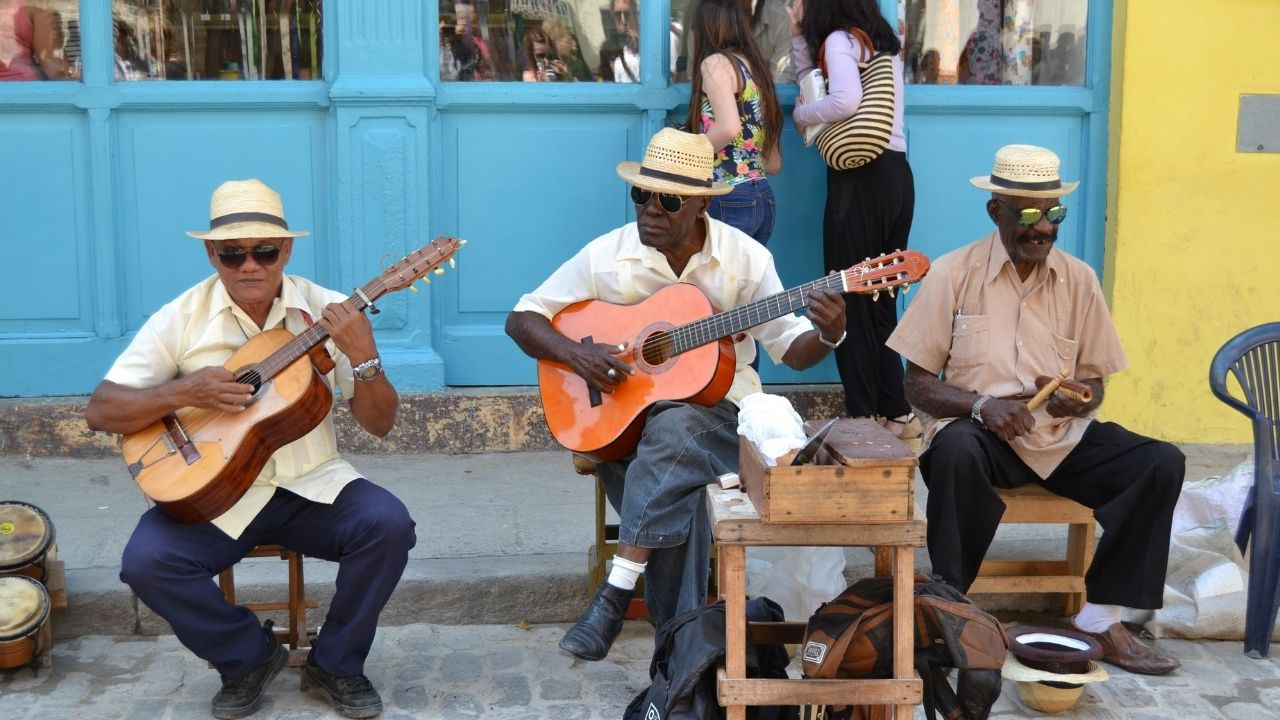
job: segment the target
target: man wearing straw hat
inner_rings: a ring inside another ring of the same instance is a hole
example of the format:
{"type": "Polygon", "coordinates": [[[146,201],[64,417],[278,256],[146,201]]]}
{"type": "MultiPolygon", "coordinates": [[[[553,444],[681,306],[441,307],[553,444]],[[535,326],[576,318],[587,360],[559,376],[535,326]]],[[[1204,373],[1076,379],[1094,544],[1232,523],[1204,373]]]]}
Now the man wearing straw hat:
{"type": "MultiPolygon", "coordinates": [[[[259,544],[275,544],[338,563],[337,587],[304,669],[304,687],[317,689],[346,717],[371,718],[381,712],[381,699],[362,672],[381,611],[398,582],[415,541],[414,524],[403,504],[388,491],[366,480],[337,453],[332,411],[312,432],[278,450],[250,488],[230,510],[206,524],[180,524],[154,507],[143,514],[123,554],[121,577],[146,605],[171,624],[180,641],[222,674],[222,688],[211,701],[216,718],[242,718],[258,710],[265,688],[285,664],[287,654],[268,625],[263,628],[250,610],[228,604],[212,578],[259,544]]],[[[372,435],[385,436],[394,426],[397,395],[382,369],[369,320],[341,302],[346,296],[284,272],[295,238],[309,234],[288,229],[279,195],[257,179],[222,183],[212,194],[209,231],[187,233],[201,240],[215,273],[152,314],[94,392],[85,413],[92,429],[125,434],[135,432],[181,408],[196,407],[238,414],[250,401],[254,387],[237,382],[223,365],[235,350],[265,329],[284,328],[296,334],[316,322],[330,335],[327,348],[336,366],[324,379],[340,390],[357,422],[372,435]]]]}
{"type": "Polygon", "coordinates": [[[1088,601],[1073,623],[1102,643],[1105,661],[1137,673],[1163,674],[1180,664],[1138,643],[1121,623],[1123,608],[1161,608],[1173,511],[1183,482],[1185,459],[1176,447],[1093,418],[1104,396],[1103,379],[1128,365],[1092,268],[1054,246],[1067,207],[1061,202],[1079,183],[1060,181],[1058,156],[1043,147],[1011,145],[998,149],[991,174],[971,179],[974,186],[991,193],[984,208],[997,229],[987,236],[937,259],[888,344],[908,361],[905,387],[911,404],[938,420],[925,432],[928,449],[919,460],[927,488],[928,546],[934,572],[963,592],[973,583],[1005,509],[995,490],[1033,483],[1092,508],[1103,532],[1085,581],[1088,601]],[[1045,405],[1033,411],[1027,401],[1063,370],[1069,374],[1062,387],[1076,392],[1054,391],[1045,405]]]}
{"type": "MultiPolygon", "coordinates": [[[[786,315],[753,328],[748,336],[736,339],[736,374],[726,398],[712,407],[665,401],[651,406],[637,451],[630,458],[596,466],[610,501],[620,515],[618,550],[610,572],[579,622],[563,637],[560,648],[584,660],[604,659],[617,635],[640,573],[644,572],[647,609],[658,626],[680,613],[705,606],[711,536],[703,504],[703,487],[719,474],[738,469],[737,401],[762,387],[751,365],[758,339],[773,359],[800,370],[816,364],[844,339],[844,300],[838,293],[813,291],[808,298],[807,317],[786,315]]],[[[560,361],[601,391],[609,394],[634,372],[613,345],[585,344],[557,332],[549,322],[563,307],[590,298],[620,304],[634,304],[675,282],[693,283],[725,310],[784,291],[769,252],[748,236],[706,215],[709,197],[729,192],[729,187],[711,182],[714,150],[705,137],[664,128],[651,139],[642,163],[620,162],[616,171],[629,185],[638,220],[593,240],[536,289],[520,299],[507,321],[507,332],[530,357],[560,361]]]]}

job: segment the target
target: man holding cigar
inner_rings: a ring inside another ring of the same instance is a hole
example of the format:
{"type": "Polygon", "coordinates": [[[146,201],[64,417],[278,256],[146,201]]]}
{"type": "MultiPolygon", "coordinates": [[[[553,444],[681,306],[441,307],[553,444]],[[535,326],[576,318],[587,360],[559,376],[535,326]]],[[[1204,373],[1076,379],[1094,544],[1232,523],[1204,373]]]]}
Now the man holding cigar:
{"type": "Polygon", "coordinates": [[[1053,245],[1067,208],[1059,201],[1079,184],[1060,181],[1058,156],[1044,148],[1012,144],[997,151],[993,172],[970,182],[992,193],[985,210],[998,229],[987,237],[938,258],[887,345],[908,360],[904,389],[912,406],[937,419],[926,431],[920,466],[927,487],[928,547],[934,572],[963,593],[972,585],[1005,509],[994,488],[1011,488],[1033,482],[1091,508],[1103,531],[1086,578],[1087,604],[1073,620],[1077,628],[1093,635],[1104,646],[1104,660],[1136,673],[1161,674],[1179,667],[1179,662],[1139,644],[1120,622],[1124,608],[1161,608],[1173,512],[1184,476],[1185,458],[1176,447],[1092,418],[1104,395],[1102,378],[1126,368],[1127,362],[1093,270],[1053,245]]]}

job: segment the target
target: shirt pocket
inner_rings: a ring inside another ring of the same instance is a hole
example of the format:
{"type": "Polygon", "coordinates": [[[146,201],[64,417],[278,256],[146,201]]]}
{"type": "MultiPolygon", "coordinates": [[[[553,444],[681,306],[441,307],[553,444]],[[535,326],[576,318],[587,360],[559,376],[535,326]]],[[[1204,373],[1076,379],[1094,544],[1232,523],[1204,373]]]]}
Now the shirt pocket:
{"type": "Polygon", "coordinates": [[[1061,369],[1067,370],[1070,376],[1074,376],[1075,368],[1077,359],[1079,342],[1051,332],[1050,344],[1061,365],[1061,369]]]}
{"type": "Polygon", "coordinates": [[[990,337],[990,315],[957,315],[954,321],[953,326],[949,365],[956,370],[970,369],[987,363],[990,337]]]}

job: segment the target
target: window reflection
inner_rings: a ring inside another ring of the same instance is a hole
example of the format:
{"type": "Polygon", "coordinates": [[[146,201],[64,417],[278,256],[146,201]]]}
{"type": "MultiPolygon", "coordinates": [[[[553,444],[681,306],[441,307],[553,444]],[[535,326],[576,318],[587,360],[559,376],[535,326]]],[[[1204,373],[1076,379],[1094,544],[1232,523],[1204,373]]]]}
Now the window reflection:
{"type": "Polygon", "coordinates": [[[1025,85],[1084,85],[1088,0],[1062,0],[1050,3],[1027,0],[900,0],[900,10],[906,25],[906,69],[908,82],[923,84],[1025,85]]]}
{"type": "Polygon", "coordinates": [[[258,80],[321,79],[322,45],[322,0],[113,0],[113,74],[116,81],[169,80],[258,80]]]}
{"type": "MultiPolygon", "coordinates": [[[[791,46],[790,21],[785,9],[792,0],[744,0],[751,11],[751,22],[754,38],[765,60],[771,66],[774,83],[795,83],[794,71],[791,66],[791,46]]],[[[671,82],[687,82],[691,80],[686,59],[693,53],[685,32],[698,0],[672,0],[671,41],[674,61],[671,71],[671,82]]]]}
{"type": "Polygon", "coordinates": [[[0,81],[80,80],[81,72],[78,0],[0,0],[0,81]]]}

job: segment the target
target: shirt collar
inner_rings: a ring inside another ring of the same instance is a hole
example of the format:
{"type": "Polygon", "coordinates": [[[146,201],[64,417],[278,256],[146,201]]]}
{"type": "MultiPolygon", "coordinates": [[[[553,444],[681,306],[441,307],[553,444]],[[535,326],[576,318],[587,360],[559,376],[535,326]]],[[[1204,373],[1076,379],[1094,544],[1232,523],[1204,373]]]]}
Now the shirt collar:
{"type": "MultiPolygon", "coordinates": [[[[284,312],[290,309],[296,309],[303,313],[308,313],[308,307],[299,289],[288,274],[282,277],[282,286],[280,296],[273,300],[272,308],[269,313],[266,327],[274,327],[282,321],[284,312]]],[[[244,319],[248,319],[247,314],[235,304],[219,276],[215,274],[211,279],[213,283],[211,293],[208,321],[212,321],[223,312],[238,314],[244,319]]]]}
{"type": "MultiPolygon", "coordinates": [[[[657,250],[645,245],[640,241],[637,222],[632,222],[623,228],[624,241],[620,243],[614,261],[639,261],[649,268],[665,268],[669,271],[670,267],[665,256],[657,250]]],[[[701,216],[707,231],[703,248],[693,255],[686,266],[685,273],[714,259],[718,258],[722,240],[723,229],[722,224],[712,219],[709,214],[705,213],[701,216]]]]}
{"type": "MultiPolygon", "coordinates": [[[[998,230],[988,235],[989,253],[984,284],[990,284],[1000,273],[1006,264],[1012,266],[1012,262],[1002,242],[998,230]]],[[[1059,256],[1061,252],[1055,244],[1044,263],[1047,279],[1059,277],[1061,273],[1059,256]]],[[[1010,270],[1016,274],[1016,267],[1010,270]]]]}

